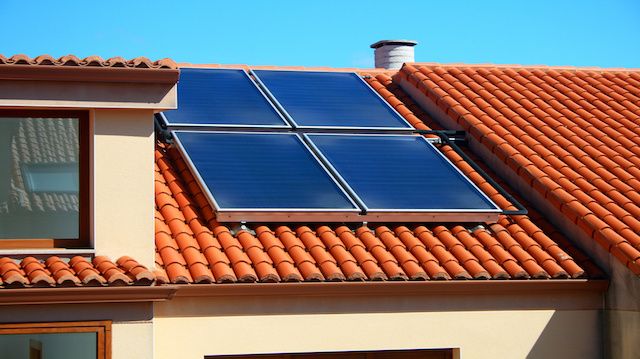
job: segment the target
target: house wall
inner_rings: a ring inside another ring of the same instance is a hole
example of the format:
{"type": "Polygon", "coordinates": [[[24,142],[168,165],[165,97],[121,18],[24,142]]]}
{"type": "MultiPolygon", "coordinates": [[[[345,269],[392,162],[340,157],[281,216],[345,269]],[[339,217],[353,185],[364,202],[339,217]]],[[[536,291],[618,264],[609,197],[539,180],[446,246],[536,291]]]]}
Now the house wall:
{"type": "Polygon", "coordinates": [[[124,255],[130,256],[148,268],[153,268],[154,264],[154,177],[154,119],[152,110],[103,110],[92,111],[94,136],[93,141],[93,195],[94,247],[97,254],[107,256],[114,260],[124,255]]]}
{"type": "MultiPolygon", "coordinates": [[[[605,327],[605,351],[604,356],[608,358],[628,358],[636,356],[640,351],[640,343],[637,339],[637,334],[640,329],[640,278],[635,275],[616,258],[599,245],[594,239],[587,235],[547,200],[524,181],[508,166],[501,161],[474,138],[469,136],[469,144],[475,154],[479,155],[490,168],[504,179],[540,212],[548,214],[547,219],[566,236],[584,251],[606,272],[610,279],[610,285],[605,297],[604,323],[605,327]]],[[[406,80],[402,78],[400,85],[419,105],[437,121],[447,128],[461,130],[460,126],[456,123],[423,93],[406,80]]]]}
{"type": "Polygon", "coordinates": [[[605,353],[607,358],[632,358],[637,357],[640,352],[640,341],[638,341],[638,333],[640,333],[640,279],[636,276],[626,267],[610,254],[608,254],[608,261],[609,267],[604,267],[611,278],[611,284],[606,296],[606,310],[604,314],[605,332],[605,353]]]}
{"type": "Polygon", "coordinates": [[[96,304],[44,305],[0,306],[0,323],[31,323],[108,320],[112,320],[112,359],[127,359],[131,358],[142,359],[153,359],[153,328],[152,317],[153,311],[151,303],[122,303],[120,304],[96,304]]]}
{"type": "Polygon", "coordinates": [[[507,295],[478,295],[473,297],[467,293],[458,295],[325,297],[285,296],[262,297],[258,296],[205,298],[191,297],[178,297],[168,302],[155,304],[154,333],[155,358],[202,358],[206,355],[315,352],[332,351],[449,348],[460,348],[460,358],[601,358],[602,352],[600,312],[598,308],[602,296],[596,294],[560,294],[556,295],[528,293],[507,295]]]}
{"type": "Polygon", "coordinates": [[[87,83],[74,81],[38,81],[8,80],[0,80],[0,106],[9,107],[24,107],[59,108],[110,108],[129,109],[133,108],[158,110],[163,109],[177,109],[177,86],[173,84],[131,83],[104,82],[100,83],[92,82],[87,83]]]}

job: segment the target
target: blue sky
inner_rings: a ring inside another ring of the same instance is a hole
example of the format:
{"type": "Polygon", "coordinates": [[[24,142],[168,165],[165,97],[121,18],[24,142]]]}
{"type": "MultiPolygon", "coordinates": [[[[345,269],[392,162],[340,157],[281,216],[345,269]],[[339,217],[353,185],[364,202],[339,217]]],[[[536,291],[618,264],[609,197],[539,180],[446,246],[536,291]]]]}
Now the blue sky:
{"type": "Polygon", "coordinates": [[[232,64],[352,67],[373,67],[373,52],[369,45],[381,39],[417,39],[416,61],[451,63],[537,64],[640,68],[640,0],[521,1],[345,1],[150,1],[88,2],[84,1],[44,2],[1,0],[0,5],[0,53],[6,56],[21,53],[33,56],[45,53],[57,56],[71,53],[81,57],[96,54],[104,57],[121,56],[128,58],[144,56],[154,59],[169,57],[179,62],[232,64]]]}

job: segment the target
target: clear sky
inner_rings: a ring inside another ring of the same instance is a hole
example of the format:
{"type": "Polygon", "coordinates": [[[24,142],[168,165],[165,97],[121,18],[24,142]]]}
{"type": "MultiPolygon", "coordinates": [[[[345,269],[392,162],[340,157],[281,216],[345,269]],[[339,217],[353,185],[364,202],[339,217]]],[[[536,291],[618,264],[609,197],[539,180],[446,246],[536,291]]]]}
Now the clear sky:
{"type": "Polygon", "coordinates": [[[46,53],[57,57],[71,53],[81,57],[96,54],[103,57],[120,56],[127,58],[146,56],[153,60],[168,57],[180,62],[232,64],[352,67],[373,67],[373,50],[368,46],[380,39],[409,39],[418,41],[416,62],[534,64],[640,68],[640,0],[601,0],[457,1],[392,1],[322,1],[308,0],[286,1],[187,1],[48,1],[0,0],[0,53],[6,56],[21,53],[33,56],[46,53]]]}

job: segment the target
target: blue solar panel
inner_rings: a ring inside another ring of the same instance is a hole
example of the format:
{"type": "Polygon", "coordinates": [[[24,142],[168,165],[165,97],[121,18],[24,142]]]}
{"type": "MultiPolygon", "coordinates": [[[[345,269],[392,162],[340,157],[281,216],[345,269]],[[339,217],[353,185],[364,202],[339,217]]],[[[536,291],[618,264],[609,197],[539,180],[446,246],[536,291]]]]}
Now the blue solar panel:
{"type": "Polygon", "coordinates": [[[465,177],[432,145],[420,136],[406,135],[351,135],[329,134],[312,134],[306,136],[322,154],[361,200],[369,212],[378,211],[443,211],[454,212],[463,211],[494,212],[498,211],[494,204],[484,195],[465,177]]]}
{"type": "Polygon", "coordinates": [[[297,135],[284,133],[201,132],[175,131],[173,133],[186,157],[206,188],[212,196],[218,211],[241,210],[307,210],[350,211],[356,213],[360,211],[341,188],[334,181],[297,135]]]}
{"type": "Polygon", "coordinates": [[[182,68],[180,72],[180,76],[178,84],[178,109],[163,112],[167,126],[260,126],[289,127],[268,100],[251,80],[245,70],[221,69],[202,69],[182,68]]]}
{"type": "Polygon", "coordinates": [[[393,129],[411,129],[410,125],[397,113],[355,73],[316,72],[300,71],[253,70],[253,73],[298,127],[319,127],[393,129]]]}

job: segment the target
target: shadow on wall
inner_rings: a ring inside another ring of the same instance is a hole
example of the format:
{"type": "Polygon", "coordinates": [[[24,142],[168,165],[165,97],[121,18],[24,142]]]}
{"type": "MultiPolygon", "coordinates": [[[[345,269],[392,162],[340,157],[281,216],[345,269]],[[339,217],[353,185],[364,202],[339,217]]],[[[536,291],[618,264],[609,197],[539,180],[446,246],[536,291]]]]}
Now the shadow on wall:
{"type": "Polygon", "coordinates": [[[526,358],[529,359],[541,359],[556,358],[571,359],[604,358],[603,339],[603,323],[602,312],[593,310],[589,311],[584,311],[555,311],[542,332],[540,336],[534,344],[526,358]]]}
{"type": "MultiPolygon", "coordinates": [[[[115,304],[105,303],[103,304],[58,304],[36,305],[14,306],[0,306],[0,323],[49,322],[67,321],[71,320],[78,321],[88,321],[109,319],[115,322],[131,320],[134,321],[148,321],[153,319],[153,307],[151,303],[119,303],[115,304]]],[[[0,353],[0,358],[3,358],[1,352],[0,353]]]]}
{"type": "Polygon", "coordinates": [[[170,317],[203,317],[226,316],[332,314],[375,313],[470,311],[542,310],[570,310],[598,308],[601,297],[597,293],[593,295],[578,295],[566,293],[556,293],[552,296],[547,293],[530,293],[526,295],[504,295],[476,294],[471,301],[468,294],[463,293],[458,295],[434,296],[428,301],[424,296],[399,295],[395,296],[372,295],[362,296],[342,296],[338,299],[330,296],[300,296],[292,295],[273,297],[249,296],[221,296],[213,298],[205,297],[186,297],[176,298],[169,302],[157,303],[155,307],[156,315],[170,317]]]}
{"type": "Polygon", "coordinates": [[[640,351],[640,341],[637,340],[640,332],[640,312],[636,311],[622,310],[607,310],[604,315],[604,326],[606,331],[604,357],[609,358],[637,358],[640,351]]]}
{"type": "MultiPolygon", "coordinates": [[[[110,136],[127,137],[130,139],[147,139],[154,135],[154,115],[152,110],[143,109],[137,110],[107,109],[96,110],[94,125],[94,134],[97,136],[110,136]]],[[[117,143],[112,144],[117,146],[117,143]]]]}

